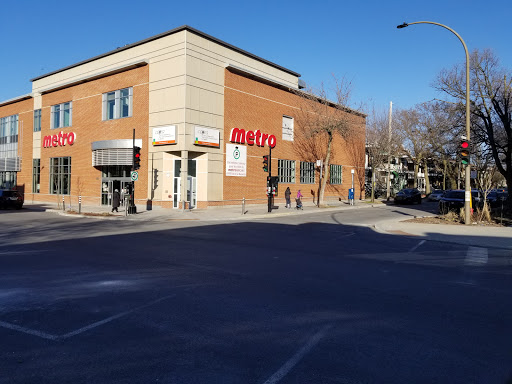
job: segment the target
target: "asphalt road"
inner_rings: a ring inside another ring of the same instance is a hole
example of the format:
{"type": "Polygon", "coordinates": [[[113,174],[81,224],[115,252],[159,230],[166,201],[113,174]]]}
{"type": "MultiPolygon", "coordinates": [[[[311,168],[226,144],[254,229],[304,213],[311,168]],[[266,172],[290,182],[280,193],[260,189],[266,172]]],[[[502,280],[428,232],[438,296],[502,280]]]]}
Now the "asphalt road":
{"type": "MultiPolygon", "coordinates": [[[[174,222],[144,223],[72,218],[28,210],[0,212],[0,341],[0,383],[253,383],[257,384],[326,383],[506,383],[512,373],[512,285],[512,266],[496,268],[479,262],[480,254],[473,254],[463,245],[420,241],[416,238],[381,234],[361,225],[392,217],[417,214],[417,209],[430,209],[428,204],[421,207],[385,207],[381,209],[273,218],[251,222],[174,222]]],[[[511,257],[504,250],[491,249],[485,257],[511,257]]]]}

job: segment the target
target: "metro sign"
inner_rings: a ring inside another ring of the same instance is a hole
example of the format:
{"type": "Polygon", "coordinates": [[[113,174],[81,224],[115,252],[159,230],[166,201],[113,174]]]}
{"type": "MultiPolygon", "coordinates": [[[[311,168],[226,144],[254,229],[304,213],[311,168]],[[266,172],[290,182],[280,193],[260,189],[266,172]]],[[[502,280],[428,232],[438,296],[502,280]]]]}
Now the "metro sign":
{"type": "Polygon", "coordinates": [[[247,131],[247,133],[244,129],[236,128],[232,128],[230,135],[230,141],[234,143],[243,144],[247,143],[249,145],[253,145],[255,144],[260,147],[267,145],[271,148],[275,148],[277,139],[275,135],[270,135],[265,133],[261,133],[259,130],[251,131],[247,131]]]}
{"type": "Polygon", "coordinates": [[[61,131],[57,134],[46,136],[44,136],[43,141],[43,147],[45,148],[61,146],[65,146],[67,144],[72,146],[74,142],[76,137],[75,132],[65,133],[61,131]]]}

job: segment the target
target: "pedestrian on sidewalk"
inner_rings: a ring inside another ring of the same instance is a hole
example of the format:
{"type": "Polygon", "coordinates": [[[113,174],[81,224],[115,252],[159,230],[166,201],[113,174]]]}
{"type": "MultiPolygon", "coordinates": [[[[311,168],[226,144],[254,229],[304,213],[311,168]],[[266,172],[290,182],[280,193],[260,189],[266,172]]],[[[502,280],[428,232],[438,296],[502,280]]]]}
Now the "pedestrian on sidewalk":
{"type": "Polygon", "coordinates": [[[118,208],[120,205],[120,194],[118,190],[119,189],[115,189],[112,199],[112,212],[114,212],[114,210],[119,213],[118,208]]]}
{"type": "Polygon", "coordinates": [[[297,193],[296,200],[296,208],[299,209],[303,209],[301,199],[303,196],[300,189],[299,189],[297,193]]]}
{"type": "Polygon", "coordinates": [[[291,208],[291,191],[289,187],[288,186],[285,192],[286,206],[286,208],[291,208]]]}

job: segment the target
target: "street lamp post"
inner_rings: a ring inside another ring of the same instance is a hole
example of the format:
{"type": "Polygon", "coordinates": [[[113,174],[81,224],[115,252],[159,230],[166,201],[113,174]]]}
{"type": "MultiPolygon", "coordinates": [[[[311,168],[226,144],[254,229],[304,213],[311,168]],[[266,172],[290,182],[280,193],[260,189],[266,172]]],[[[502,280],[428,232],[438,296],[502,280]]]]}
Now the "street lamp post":
{"type": "MultiPolygon", "coordinates": [[[[419,22],[405,23],[397,26],[398,29],[404,28],[410,25],[417,24],[433,24],[444,28],[456,35],[464,47],[466,59],[466,137],[469,142],[470,139],[470,83],[469,78],[470,74],[469,69],[469,55],[467,47],[464,41],[459,34],[452,29],[445,25],[438,23],[427,21],[417,21],[419,22]]],[[[471,186],[470,179],[471,173],[470,164],[468,163],[465,170],[465,225],[471,224],[471,186]]]]}

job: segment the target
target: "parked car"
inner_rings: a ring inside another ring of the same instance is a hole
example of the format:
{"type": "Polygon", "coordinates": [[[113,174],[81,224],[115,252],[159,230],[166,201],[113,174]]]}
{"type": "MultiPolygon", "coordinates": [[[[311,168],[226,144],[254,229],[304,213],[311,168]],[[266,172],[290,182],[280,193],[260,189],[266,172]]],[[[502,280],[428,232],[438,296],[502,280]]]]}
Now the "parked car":
{"type": "Polygon", "coordinates": [[[21,209],[23,205],[24,200],[22,195],[19,191],[13,190],[0,190],[0,208],[3,209],[12,208],[21,209]]]}
{"type": "Polygon", "coordinates": [[[439,200],[438,210],[440,214],[446,214],[450,211],[454,211],[458,213],[461,208],[464,208],[465,202],[465,190],[447,190],[439,200]]]}
{"type": "Polygon", "coordinates": [[[410,204],[416,203],[421,204],[422,200],[421,193],[418,189],[414,188],[406,188],[399,191],[394,198],[395,205],[396,204],[403,204],[412,203],[410,204]]]}
{"type": "MultiPolygon", "coordinates": [[[[450,211],[454,211],[458,213],[460,209],[465,207],[465,190],[448,190],[444,194],[439,201],[438,209],[440,214],[445,214],[450,211]]],[[[483,207],[483,195],[478,189],[472,189],[471,192],[471,198],[472,200],[471,205],[473,209],[483,207]]]]}
{"type": "Polygon", "coordinates": [[[496,208],[500,207],[506,203],[507,199],[507,193],[505,192],[500,192],[496,190],[492,190],[487,196],[487,199],[488,203],[491,208],[496,208]]]}
{"type": "Polygon", "coordinates": [[[445,191],[440,189],[435,189],[428,197],[428,201],[439,201],[440,199],[443,195],[445,191]]]}

